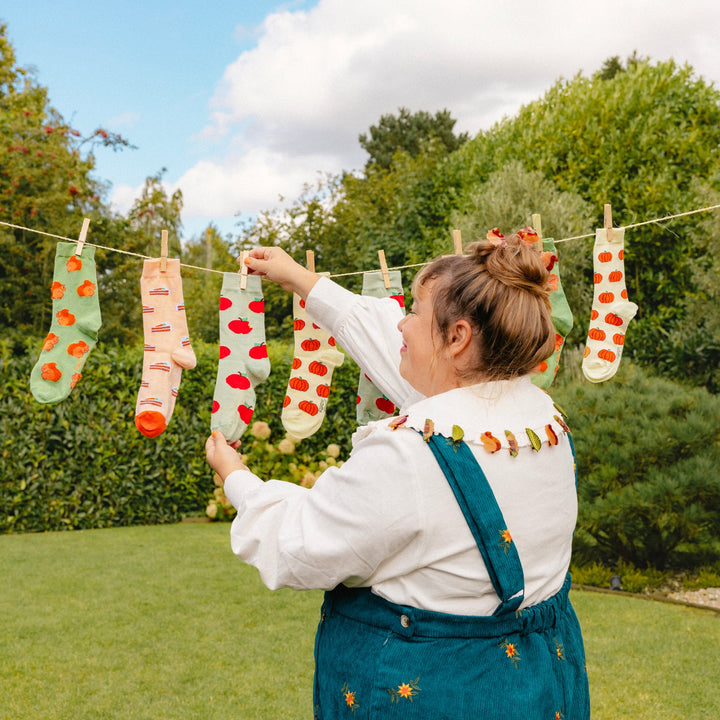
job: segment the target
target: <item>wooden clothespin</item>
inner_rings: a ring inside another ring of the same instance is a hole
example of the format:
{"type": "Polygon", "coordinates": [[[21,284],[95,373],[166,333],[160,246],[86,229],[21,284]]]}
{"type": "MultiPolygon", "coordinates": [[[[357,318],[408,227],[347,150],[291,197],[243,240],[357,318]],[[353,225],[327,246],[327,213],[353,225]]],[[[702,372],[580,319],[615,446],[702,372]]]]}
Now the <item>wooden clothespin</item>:
{"type": "Polygon", "coordinates": [[[75,255],[80,256],[82,253],[83,247],[85,243],[88,230],[90,222],[90,218],[84,218],[75,251],[75,255]]]}
{"type": "Polygon", "coordinates": [[[538,240],[536,242],[536,247],[539,252],[542,252],[543,248],[543,239],[542,232],[541,215],[535,212],[532,216],[533,227],[538,236],[538,240]]]}
{"type": "Polygon", "coordinates": [[[381,270],[383,277],[385,288],[389,289],[391,284],[386,260],[384,250],[378,250],[378,254],[381,270]]]}
{"type": "Polygon", "coordinates": [[[245,261],[248,255],[249,255],[249,251],[241,251],[240,257],[238,258],[240,265],[240,290],[246,290],[247,288],[248,267],[245,261]]]}
{"type": "Polygon", "coordinates": [[[609,204],[604,204],[604,226],[606,233],[606,240],[608,243],[612,242],[613,236],[612,219],[612,215],[611,204],[607,203],[609,204]]]}
{"type": "Polygon", "coordinates": [[[168,231],[163,229],[161,232],[161,244],[160,267],[160,271],[164,273],[167,269],[168,247],[168,231]]]}
{"type": "Polygon", "coordinates": [[[462,255],[463,253],[461,233],[460,229],[453,229],[452,233],[454,246],[454,253],[457,255],[462,255]]]}
{"type": "Polygon", "coordinates": [[[306,250],[306,263],[307,269],[311,271],[311,272],[315,272],[315,268],[314,251],[310,250],[306,250]]]}

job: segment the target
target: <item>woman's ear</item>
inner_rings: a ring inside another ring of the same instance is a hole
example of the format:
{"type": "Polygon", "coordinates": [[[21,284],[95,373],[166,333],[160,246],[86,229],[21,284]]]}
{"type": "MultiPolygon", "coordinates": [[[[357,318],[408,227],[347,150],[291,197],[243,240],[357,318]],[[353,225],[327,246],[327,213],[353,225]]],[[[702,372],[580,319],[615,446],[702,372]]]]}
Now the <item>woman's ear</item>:
{"type": "Polygon", "coordinates": [[[473,332],[470,323],[464,319],[460,319],[452,325],[448,334],[448,340],[447,349],[453,357],[457,357],[465,352],[471,345],[473,332]]]}

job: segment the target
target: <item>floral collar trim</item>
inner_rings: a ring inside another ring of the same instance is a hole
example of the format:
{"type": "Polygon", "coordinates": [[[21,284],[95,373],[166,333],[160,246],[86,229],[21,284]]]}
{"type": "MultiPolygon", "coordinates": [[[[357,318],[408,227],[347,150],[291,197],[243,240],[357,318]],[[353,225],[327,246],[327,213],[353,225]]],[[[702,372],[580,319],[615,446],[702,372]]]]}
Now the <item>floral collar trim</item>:
{"type": "Polygon", "coordinates": [[[501,430],[495,429],[479,432],[474,437],[467,436],[463,428],[456,424],[438,429],[432,419],[426,418],[421,422],[409,415],[393,418],[387,425],[393,432],[401,428],[410,428],[422,433],[424,441],[428,442],[433,435],[438,434],[446,437],[454,443],[464,440],[469,443],[481,445],[490,454],[506,449],[512,457],[516,457],[520,447],[529,446],[537,452],[544,446],[551,447],[558,444],[560,435],[570,433],[563,411],[557,405],[552,404],[557,413],[553,414],[552,421],[541,427],[528,427],[512,430],[507,429],[501,430]]]}

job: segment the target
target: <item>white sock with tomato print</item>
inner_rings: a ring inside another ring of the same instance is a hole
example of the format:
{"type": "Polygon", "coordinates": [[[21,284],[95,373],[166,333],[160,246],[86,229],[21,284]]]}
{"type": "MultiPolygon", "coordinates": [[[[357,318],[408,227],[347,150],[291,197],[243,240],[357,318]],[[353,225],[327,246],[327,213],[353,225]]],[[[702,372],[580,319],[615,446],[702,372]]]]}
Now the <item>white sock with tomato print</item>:
{"type": "Polygon", "coordinates": [[[270,375],[270,363],[265,342],[264,303],[260,276],[247,276],[246,290],[240,288],[240,273],[224,273],[219,310],[219,362],[212,409],[211,429],[220,431],[230,443],[240,438],[251,421],[255,406],[256,397],[255,388],[270,375]]]}
{"type": "Polygon", "coordinates": [[[325,416],[331,381],[334,368],[342,365],[344,358],[343,354],[335,348],[335,339],[313,322],[304,309],[306,303],[297,295],[293,296],[293,306],[295,350],[291,373],[281,415],[282,424],[292,439],[299,440],[309,437],[315,433],[322,423],[325,416]]]}
{"type": "MultiPolygon", "coordinates": [[[[360,370],[358,385],[356,413],[358,425],[365,425],[370,422],[388,417],[395,413],[395,406],[373,383],[371,379],[360,370]]],[[[382,272],[378,271],[363,273],[362,295],[382,298],[391,297],[404,309],[404,298],[401,275],[398,270],[388,271],[390,288],[386,288],[382,272]]]]}
{"type": "Polygon", "coordinates": [[[606,229],[597,229],[593,252],[594,264],[594,293],[590,324],[582,366],[585,377],[592,382],[603,382],[613,377],[619,367],[627,326],[637,312],[638,306],[628,300],[625,277],[624,262],[624,228],[612,229],[612,240],[608,243],[606,229]]]}

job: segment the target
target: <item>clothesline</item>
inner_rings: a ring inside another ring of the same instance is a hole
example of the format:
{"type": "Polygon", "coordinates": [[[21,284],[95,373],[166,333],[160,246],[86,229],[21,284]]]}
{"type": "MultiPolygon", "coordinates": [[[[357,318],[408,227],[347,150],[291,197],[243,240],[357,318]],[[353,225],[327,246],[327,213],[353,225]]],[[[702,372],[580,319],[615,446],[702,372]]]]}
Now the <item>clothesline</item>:
{"type": "MultiPolygon", "coordinates": [[[[626,230],[700,213],[720,209],[720,204],[653,219],[618,227],[617,230],[626,230]]],[[[0,220],[0,225],[12,228],[18,229],[69,242],[77,242],[77,238],[71,238],[6,222],[0,220]]],[[[86,241],[84,244],[97,248],[143,259],[152,259],[152,257],[121,249],[106,246],[86,241]]],[[[556,240],[555,244],[595,237],[595,232],[556,240]]],[[[181,263],[180,266],[189,269],[197,270],[219,274],[224,274],[224,271],[181,263]]],[[[429,263],[417,263],[389,268],[387,270],[401,270],[424,266],[429,263]]],[[[330,274],[330,277],[343,277],[362,274],[367,271],[356,271],[344,273],[330,274]]]]}

